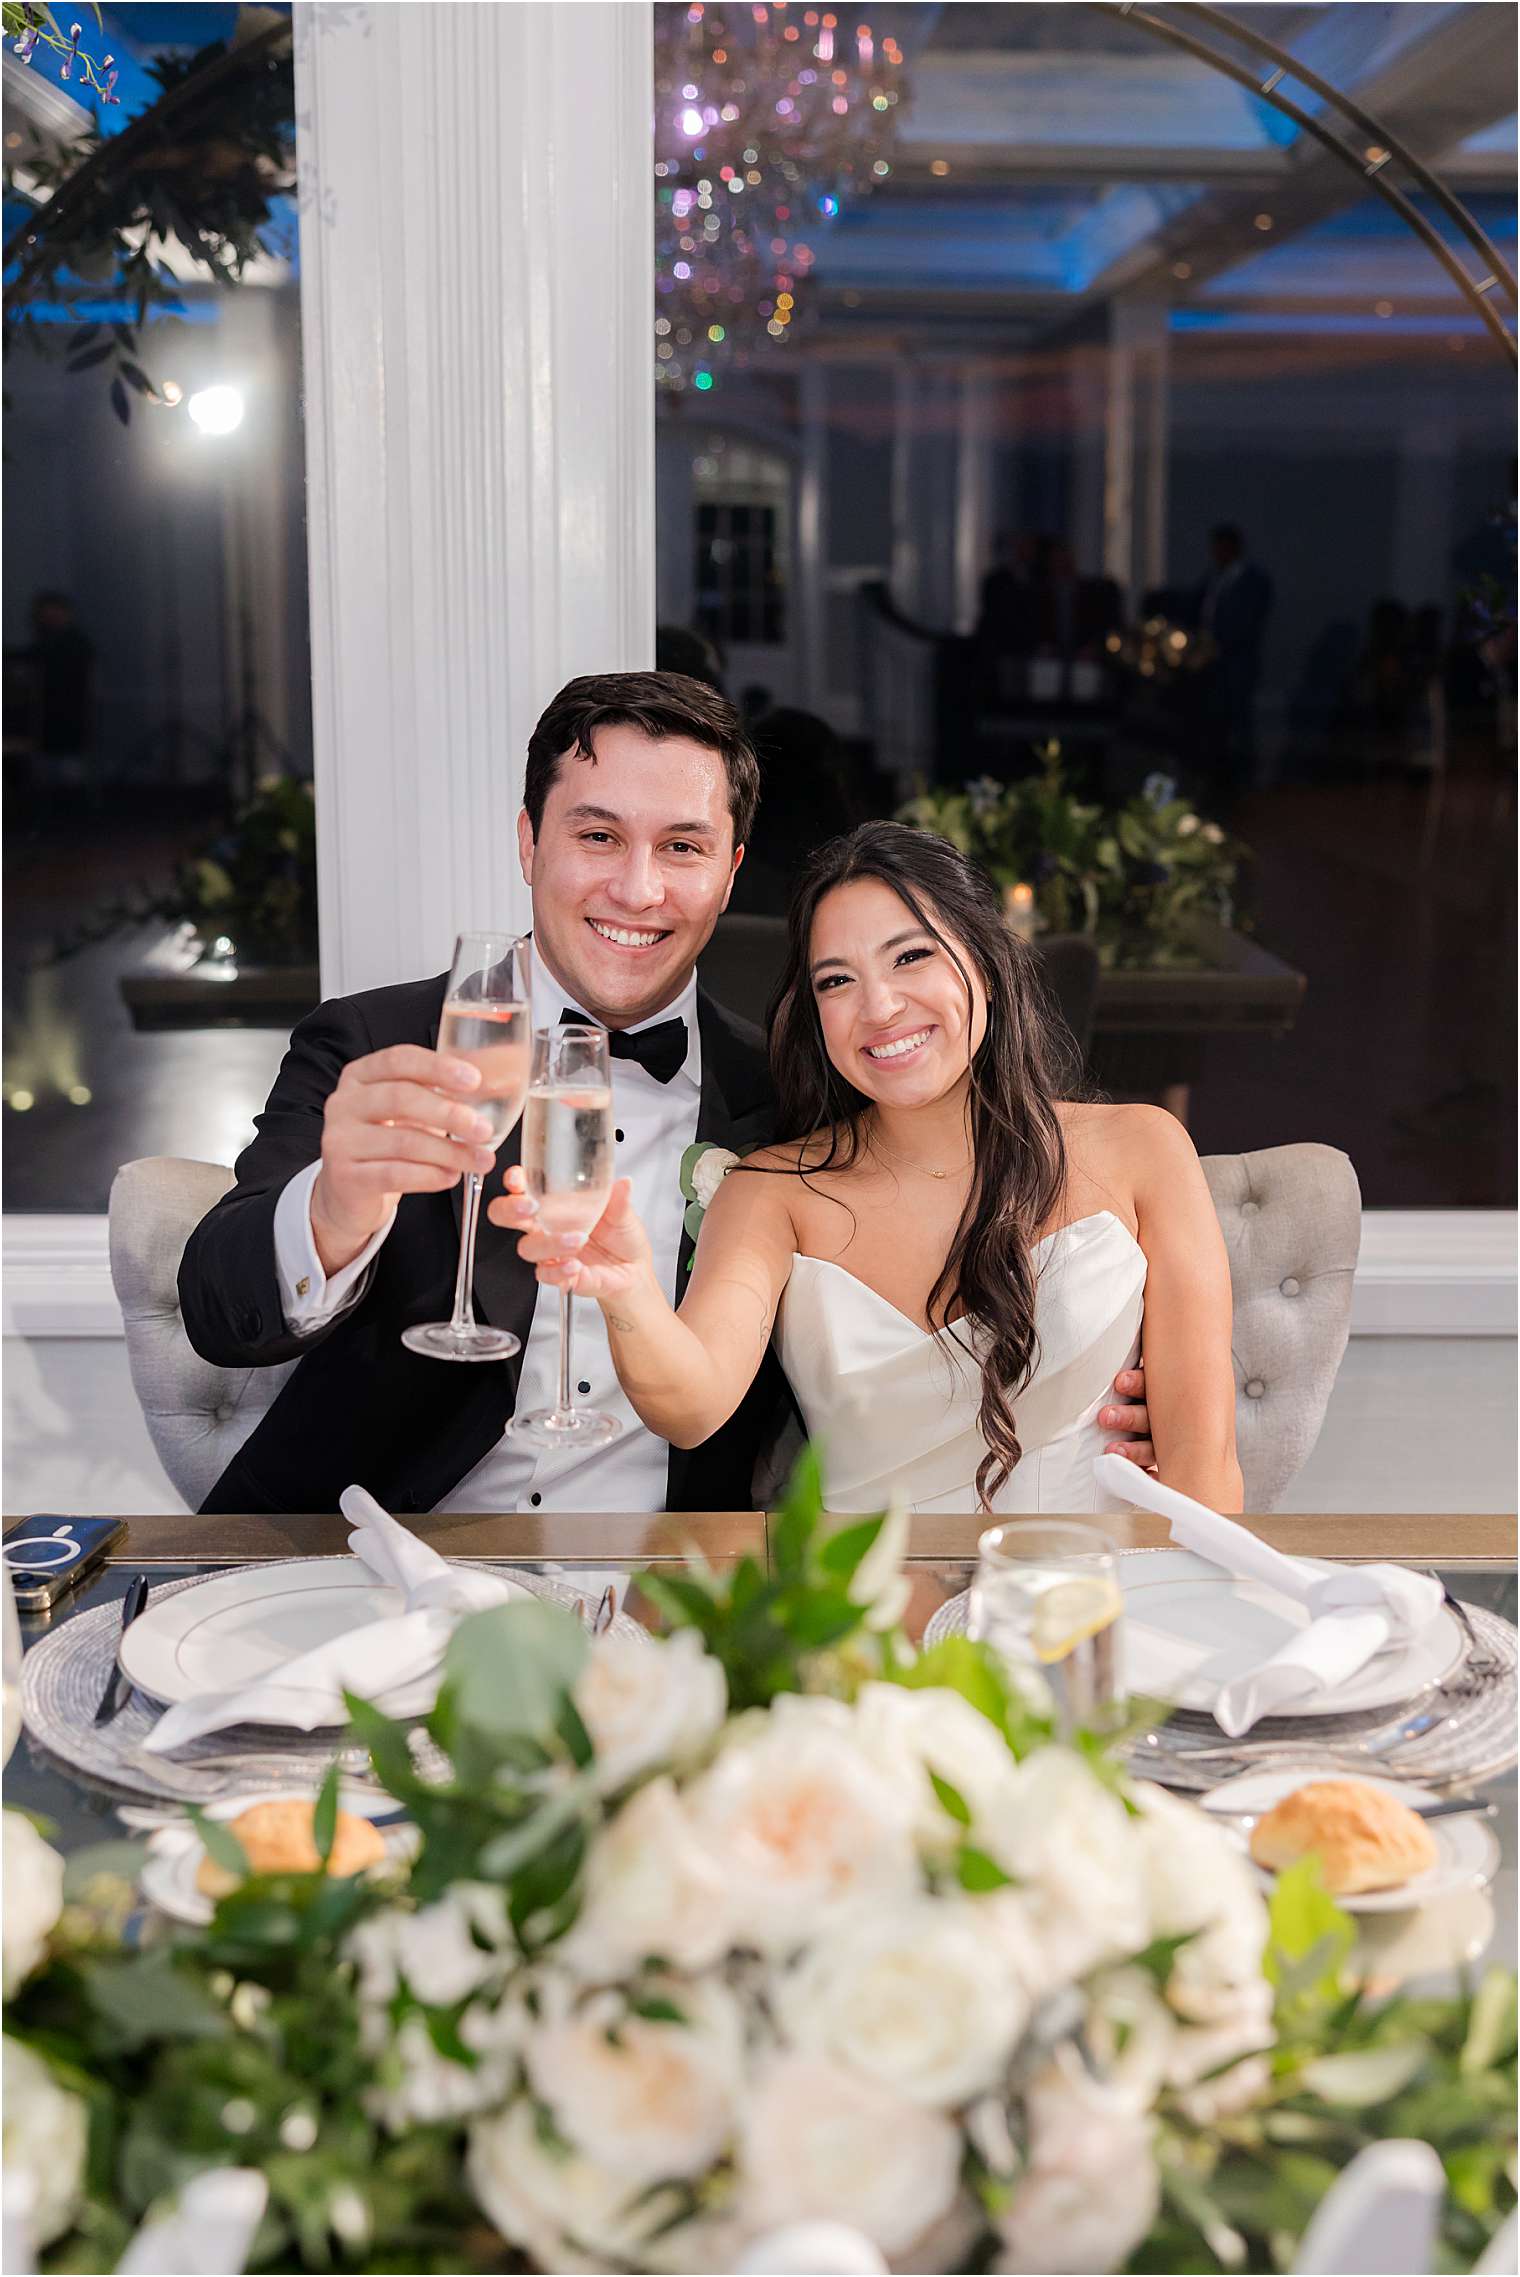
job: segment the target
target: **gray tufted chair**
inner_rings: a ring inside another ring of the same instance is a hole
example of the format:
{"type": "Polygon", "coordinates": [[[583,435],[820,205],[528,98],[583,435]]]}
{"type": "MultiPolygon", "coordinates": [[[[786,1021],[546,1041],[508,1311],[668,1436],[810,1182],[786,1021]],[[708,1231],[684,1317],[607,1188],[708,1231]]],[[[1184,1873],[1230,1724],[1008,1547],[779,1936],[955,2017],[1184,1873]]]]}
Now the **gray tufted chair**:
{"type": "MultiPolygon", "coordinates": [[[[1360,1192],[1349,1158],[1324,1145],[1305,1144],[1203,1160],[1224,1233],[1232,1276],[1238,1444],[1248,1512],[1269,1511],[1309,1454],[1317,1438],[1348,1335],[1360,1221],[1360,1192]]],[[[273,1400],[294,1363],[254,1370],[223,1370],[200,1359],[187,1344],[178,1309],[176,1273],[188,1234],[233,1181],[222,1166],[171,1158],[149,1158],[124,1165],[113,1183],[109,1204],[111,1271],[123,1314],[132,1379],[163,1468],[188,1505],[195,1508],[273,1400]]]]}
{"type": "Polygon", "coordinates": [[[1307,1142],[1244,1154],[1204,1157],[1203,1166],[1227,1245],[1233,1296],[1232,1356],[1237,1386],[1237,1451],[1244,1479],[1246,1512],[1271,1511],[1315,1445],[1347,1340],[1360,1233],[1360,1192],[1354,1168],[1343,1152],[1307,1142]]]}
{"type": "Polygon", "coordinates": [[[189,1234],[233,1182],[233,1172],[220,1165],[179,1158],[145,1158],[125,1164],[114,1178],[109,1199],[109,1250],[113,1286],[122,1310],[131,1376],[158,1458],[173,1485],[191,1509],[199,1504],[278,1393],[295,1362],[258,1369],[227,1370],[202,1360],[189,1345],[179,1313],[176,1275],[189,1234]]]}

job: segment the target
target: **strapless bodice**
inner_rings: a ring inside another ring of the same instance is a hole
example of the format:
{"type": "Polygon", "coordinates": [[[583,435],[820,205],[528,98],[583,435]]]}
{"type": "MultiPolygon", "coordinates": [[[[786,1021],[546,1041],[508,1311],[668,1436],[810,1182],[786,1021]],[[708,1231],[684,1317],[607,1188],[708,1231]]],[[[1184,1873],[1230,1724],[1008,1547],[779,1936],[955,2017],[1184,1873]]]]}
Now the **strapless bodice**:
{"type": "MultiPolygon", "coordinates": [[[[877,1511],[897,1492],[918,1510],[975,1511],[975,1475],[986,1450],[977,1425],[983,1336],[969,1319],[931,1334],[847,1270],[827,1260],[798,1254],[778,1311],[775,1344],[812,1440],[821,1448],[827,1507],[840,1513],[877,1511]]],[[[1138,1358],[1147,1262],[1139,1245],[1116,1215],[1102,1211],[1058,1229],[1036,1246],[1038,1362],[1033,1377],[1012,1402],[1023,1458],[993,1504],[997,1512],[1088,1512],[1105,1509],[1092,1467],[1107,1438],[1095,1419],[1111,1397],[1115,1374],[1138,1358]]]]}

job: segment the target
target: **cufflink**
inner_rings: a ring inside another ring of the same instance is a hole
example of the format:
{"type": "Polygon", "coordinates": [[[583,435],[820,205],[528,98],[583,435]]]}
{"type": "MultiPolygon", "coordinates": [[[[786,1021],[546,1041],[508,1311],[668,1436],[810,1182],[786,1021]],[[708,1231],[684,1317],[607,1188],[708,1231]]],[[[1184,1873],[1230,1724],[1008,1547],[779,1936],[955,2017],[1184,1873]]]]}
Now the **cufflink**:
{"type": "Polygon", "coordinates": [[[310,1286],[310,1276],[302,1276],[296,1285],[296,1293],[298,1297],[303,1299],[309,1294],[310,1286]]]}

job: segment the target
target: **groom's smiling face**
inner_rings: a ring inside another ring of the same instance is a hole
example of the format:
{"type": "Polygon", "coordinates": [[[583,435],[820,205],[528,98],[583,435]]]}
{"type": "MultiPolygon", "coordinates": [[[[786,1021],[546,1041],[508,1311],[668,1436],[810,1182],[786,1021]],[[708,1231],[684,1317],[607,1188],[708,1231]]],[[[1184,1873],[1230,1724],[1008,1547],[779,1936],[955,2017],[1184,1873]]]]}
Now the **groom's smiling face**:
{"type": "Polygon", "coordinates": [[[536,836],[526,811],[519,816],[519,845],[524,876],[531,888],[535,942],[550,971],[590,1016],[607,1027],[624,1028],[654,1015],[677,998],[727,902],[742,850],[735,851],[726,768],[721,754],[684,737],[652,738],[630,724],[596,729],[593,758],[566,752],[547,796],[536,836]]]}

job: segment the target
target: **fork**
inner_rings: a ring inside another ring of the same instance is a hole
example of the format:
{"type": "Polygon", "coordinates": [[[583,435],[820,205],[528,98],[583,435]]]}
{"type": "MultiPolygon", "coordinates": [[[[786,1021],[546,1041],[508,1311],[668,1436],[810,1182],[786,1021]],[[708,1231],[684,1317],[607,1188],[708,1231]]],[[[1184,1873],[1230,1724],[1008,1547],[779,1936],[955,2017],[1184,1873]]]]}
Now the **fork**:
{"type": "MultiPolygon", "coordinates": [[[[1192,1762],[1217,1766],[1227,1763],[1246,1769],[1268,1769],[1279,1763],[1311,1761],[1329,1768],[1353,1770],[1384,1761],[1437,1726],[1448,1731],[1461,1726],[1471,1709],[1446,1718],[1433,1706],[1364,1737],[1355,1749],[1312,1740],[1265,1741],[1255,1748],[1238,1742],[1193,1748],[1167,1748],[1160,1732],[1146,1733],[1136,1751],[1136,1759],[1183,1767],[1192,1762]]],[[[1401,1775],[1393,1763],[1386,1764],[1391,1775],[1401,1775]]]]}
{"type": "Polygon", "coordinates": [[[1467,1679],[1489,1677],[1500,1665],[1499,1660],[1481,1640],[1473,1624],[1467,1607],[1454,1593],[1439,1574],[1427,1570],[1428,1578],[1435,1580],[1442,1589],[1444,1602],[1462,1629],[1469,1649],[1465,1659],[1448,1689],[1464,1689],[1467,1679]]]}

